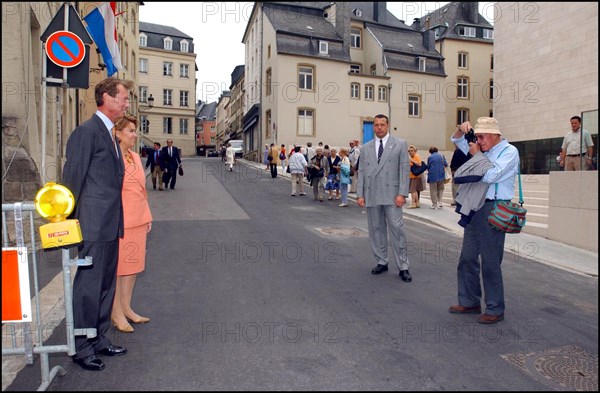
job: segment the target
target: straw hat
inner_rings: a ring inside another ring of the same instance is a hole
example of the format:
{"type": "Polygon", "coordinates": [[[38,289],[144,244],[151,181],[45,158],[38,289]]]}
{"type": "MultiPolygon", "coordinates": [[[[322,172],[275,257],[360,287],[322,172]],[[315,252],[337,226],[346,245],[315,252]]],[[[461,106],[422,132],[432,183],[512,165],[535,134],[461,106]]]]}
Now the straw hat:
{"type": "Polygon", "coordinates": [[[474,128],[474,133],[481,133],[496,134],[501,135],[501,132],[498,126],[498,123],[496,119],[492,117],[479,117],[476,124],[474,128]]]}

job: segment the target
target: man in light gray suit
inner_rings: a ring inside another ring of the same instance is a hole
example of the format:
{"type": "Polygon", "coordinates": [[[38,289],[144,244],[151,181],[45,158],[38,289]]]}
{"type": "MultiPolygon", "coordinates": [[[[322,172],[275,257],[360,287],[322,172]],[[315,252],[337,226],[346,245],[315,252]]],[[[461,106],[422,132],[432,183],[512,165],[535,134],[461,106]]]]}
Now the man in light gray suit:
{"type": "Polygon", "coordinates": [[[380,114],[375,116],[373,126],[376,137],[364,145],[361,151],[357,191],[357,202],[360,207],[367,207],[368,224],[371,248],[378,263],[376,267],[372,269],[372,274],[380,274],[388,270],[388,225],[390,229],[392,252],[402,280],[408,282],[413,280],[408,270],[409,266],[405,233],[403,227],[403,213],[402,208],[409,193],[409,173],[410,169],[407,142],[389,134],[389,125],[387,116],[380,114]]]}
{"type": "Polygon", "coordinates": [[[110,317],[115,291],[118,254],[118,239],[123,236],[123,215],[121,195],[124,173],[124,164],[112,131],[115,120],[124,115],[129,106],[128,90],[133,87],[133,82],[114,78],[106,78],[97,84],[95,91],[97,110],[91,118],[80,125],[71,133],[66,146],[66,162],[63,170],[62,183],[73,193],[75,200],[75,207],[72,217],[79,220],[83,241],[79,246],[79,258],[92,257],[92,265],[78,267],[73,284],[73,302],[74,324],[76,329],[96,328],[97,336],[89,339],[85,336],[75,336],[76,353],[72,360],[86,370],[98,371],[104,369],[104,363],[96,355],[117,356],[125,354],[127,349],[113,345],[107,335],[110,325],[110,317]]]}

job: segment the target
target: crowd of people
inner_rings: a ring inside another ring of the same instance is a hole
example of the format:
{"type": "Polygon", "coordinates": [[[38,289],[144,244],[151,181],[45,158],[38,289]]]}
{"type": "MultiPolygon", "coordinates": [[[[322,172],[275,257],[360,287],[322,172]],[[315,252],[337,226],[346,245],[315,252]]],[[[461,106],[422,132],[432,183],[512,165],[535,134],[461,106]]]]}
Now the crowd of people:
{"type": "MultiPolygon", "coordinates": [[[[356,194],[361,148],[358,140],[349,140],[349,147],[338,148],[319,142],[316,148],[312,147],[312,142],[307,142],[306,146],[292,145],[286,156],[286,145],[265,144],[262,157],[265,171],[270,171],[272,177],[276,178],[280,172],[278,168],[281,167],[281,173],[289,173],[293,179],[292,184],[291,196],[297,196],[296,189],[300,187],[300,195],[306,195],[302,184],[305,180],[313,191],[314,200],[323,202],[325,199],[339,201],[338,207],[348,207],[348,194],[356,194]]],[[[436,146],[430,146],[427,162],[422,161],[415,145],[410,145],[408,149],[410,170],[409,175],[409,191],[412,203],[406,208],[421,208],[420,201],[421,192],[429,185],[432,204],[430,209],[437,209],[442,208],[442,198],[445,187],[450,178],[450,167],[445,157],[441,154],[436,146]],[[422,168],[422,172],[415,174],[412,170],[413,166],[422,168]]],[[[456,193],[453,192],[453,201],[450,205],[455,206],[454,198],[456,193]]],[[[463,153],[457,148],[456,156],[463,153]]],[[[452,184],[453,190],[459,187],[452,184]]]]}

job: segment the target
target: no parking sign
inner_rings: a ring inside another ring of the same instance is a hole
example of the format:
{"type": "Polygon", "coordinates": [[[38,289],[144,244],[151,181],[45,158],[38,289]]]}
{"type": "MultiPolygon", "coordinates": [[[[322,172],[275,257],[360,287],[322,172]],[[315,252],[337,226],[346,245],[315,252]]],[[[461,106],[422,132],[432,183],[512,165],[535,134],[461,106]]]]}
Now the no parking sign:
{"type": "Polygon", "coordinates": [[[79,88],[88,89],[90,72],[90,46],[93,42],[73,5],[65,2],[63,7],[59,9],[39,39],[43,42],[45,70],[45,82],[47,86],[67,88],[79,88]]]}
{"type": "Polygon", "coordinates": [[[46,42],[45,47],[48,58],[55,64],[60,67],[69,68],[75,67],[83,61],[86,53],[85,46],[81,38],[70,31],[62,30],[53,33],[49,36],[46,42]]]}

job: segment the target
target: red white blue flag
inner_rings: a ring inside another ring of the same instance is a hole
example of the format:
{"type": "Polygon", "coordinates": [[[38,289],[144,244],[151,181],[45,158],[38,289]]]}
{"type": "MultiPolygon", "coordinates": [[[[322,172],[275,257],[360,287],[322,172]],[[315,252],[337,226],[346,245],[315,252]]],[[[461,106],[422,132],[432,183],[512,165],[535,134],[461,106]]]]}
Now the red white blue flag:
{"type": "Polygon", "coordinates": [[[107,69],[108,76],[112,75],[122,68],[121,58],[118,44],[115,17],[116,2],[104,2],[83,18],[87,24],[87,29],[101,53],[107,69]]]}

